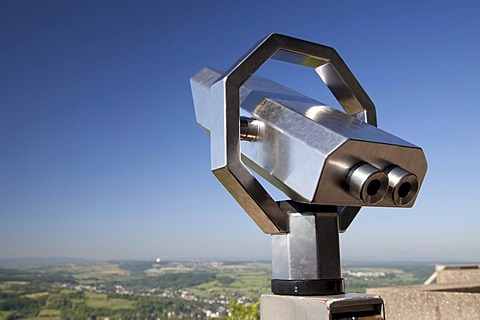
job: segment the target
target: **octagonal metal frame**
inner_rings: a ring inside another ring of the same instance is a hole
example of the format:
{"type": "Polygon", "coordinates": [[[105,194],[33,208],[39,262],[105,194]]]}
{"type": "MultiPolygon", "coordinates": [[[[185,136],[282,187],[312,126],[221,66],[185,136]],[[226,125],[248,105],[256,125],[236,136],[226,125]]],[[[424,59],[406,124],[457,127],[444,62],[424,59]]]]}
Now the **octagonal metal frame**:
{"type": "MultiPolygon", "coordinates": [[[[212,121],[214,128],[211,132],[211,167],[214,174],[242,207],[265,233],[275,234],[288,232],[288,228],[286,215],[263,187],[246,167],[241,160],[239,118],[240,120],[240,87],[270,58],[312,68],[316,71],[346,112],[351,115],[376,127],[376,117],[375,106],[336,51],[330,47],[283,35],[272,33],[257,43],[211,86],[212,121]]],[[[361,207],[346,207],[351,211],[358,211],[361,207]]]]}

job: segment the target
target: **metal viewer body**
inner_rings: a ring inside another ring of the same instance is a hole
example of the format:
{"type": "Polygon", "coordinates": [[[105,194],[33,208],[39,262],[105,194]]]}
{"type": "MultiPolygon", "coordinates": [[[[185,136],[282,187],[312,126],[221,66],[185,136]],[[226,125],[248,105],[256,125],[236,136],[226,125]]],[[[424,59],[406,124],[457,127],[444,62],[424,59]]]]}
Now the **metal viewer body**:
{"type": "MultiPolygon", "coordinates": [[[[344,283],[341,277],[339,233],[346,230],[362,206],[393,207],[410,207],[414,204],[427,170],[427,162],[421,148],[378,128],[374,104],[335,50],[329,47],[279,34],[271,34],[257,43],[227,71],[203,68],[190,78],[197,122],[211,137],[211,168],[214,174],[262,230],[272,235],[273,271],[272,292],[284,295],[338,295],[344,293],[344,283]],[[313,69],[334,95],[345,112],[340,111],[270,80],[254,76],[255,71],[270,58],[313,69]],[[287,195],[290,199],[276,203],[250,171],[254,171],[287,195]]],[[[383,307],[373,308],[374,312],[383,312],[383,307]]]]}

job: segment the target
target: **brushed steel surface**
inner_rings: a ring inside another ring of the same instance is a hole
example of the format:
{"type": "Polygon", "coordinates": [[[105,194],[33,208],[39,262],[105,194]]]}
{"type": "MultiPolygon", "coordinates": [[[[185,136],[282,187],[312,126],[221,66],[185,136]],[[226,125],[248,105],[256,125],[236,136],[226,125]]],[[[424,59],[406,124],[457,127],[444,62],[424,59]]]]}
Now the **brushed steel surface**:
{"type": "Polygon", "coordinates": [[[191,78],[191,83],[197,121],[211,137],[211,167],[214,174],[264,232],[272,234],[288,232],[287,218],[264,188],[247,168],[245,164],[255,171],[294,200],[310,203],[317,203],[355,209],[365,205],[411,207],[414,203],[427,169],[425,157],[422,150],[414,145],[377,128],[375,106],[338,54],[333,48],[273,33],[258,43],[225,72],[204,68],[191,78]],[[313,68],[331,91],[348,114],[339,111],[271,81],[252,76],[259,67],[270,58],[313,68]],[[399,191],[390,185],[389,195],[377,203],[363,193],[347,192],[346,180],[351,169],[364,162],[383,171],[394,166],[411,173],[410,180],[418,184],[418,188],[412,188],[407,197],[396,197],[399,191]],[[258,121],[257,125],[250,126],[248,121],[240,125],[240,116],[258,121]]]}
{"type": "Polygon", "coordinates": [[[341,271],[339,239],[338,234],[338,217],[336,212],[325,212],[321,213],[289,213],[289,234],[272,235],[272,279],[293,280],[318,279],[336,279],[341,278],[341,271]]]}
{"type": "MultiPolygon", "coordinates": [[[[241,142],[241,158],[244,163],[294,200],[312,203],[358,207],[367,205],[388,206],[400,206],[399,202],[394,202],[392,197],[373,201],[366,196],[360,196],[346,192],[346,180],[351,169],[363,161],[383,171],[392,166],[398,166],[414,174],[418,179],[420,186],[427,168],[422,149],[410,143],[340,111],[330,107],[274,82],[260,77],[252,77],[240,88],[240,112],[244,117],[255,118],[261,123],[255,142],[241,142]]],[[[209,69],[203,69],[191,79],[195,83],[205,83],[204,89],[208,86],[208,79],[216,79],[221,77],[221,72],[209,69]]],[[[416,195],[412,191],[412,199],[401,206],[412,206],[416,195]]],[[[212,130],[208,121],[200,124],[208,131],[212,130]]],[[[208,105],[198,104],[198,109],[203,107],[208,109],[208,105]]]]}
{"type": "Polygon", "coordinates": [[[380,170],[366,163],[361,163],[351,169],[347,175],[347,178],[345,182],[347,191],[353,196],[366,204],[373,205],[382,200],[386,193],[388,188],[388,178],[386,174],[380,170]]]}
{"type": "MultiPolygon", "coordinates": [[[[285,103],[302,108],[308,99],[304,98],[300,101],[284,99],[288,92],[278,92],[277,96],[266,97],[257,91],[258,95],[246,95],[251,99],[246,99],[242,86],[264,62],[271,58],[313,68],[332,92],[346,112],[361,120],[376,125],[375,107],[368,96],[335,50],[329,47],[278,34],[271,34],[258,43],[235,63],[229,70],[219,75],[213,72],[202,70],[191,79],[197,121],[209,132],[211,139],[211,167],[215,175],[265,233],[281,233],[287,231],[286,218],[270,196],[244,165],[242,161],[247,158],[246,153],[240,150],[240,103],[244,104],[247,111],[249,106],[259,105],[250,103],[261,95],[266,110],[285,103]]],[[[315,189],[326,155],[348,139],[317,126],[316,131],[321,134],[315,136],[304,129],[307,124],[294,121],[292,128],[301,131],[302,137],[291,131],[285,142],[288,148],[282,149],[282,137],[271,137],[273,125],[265,125],[264,135],[260,132],[258,141],[267,141],[260,149],[275,150],[272,160],[281,159],[281,165],[288,164],[286,170],[268,160],[261,164],[251,160],[263,176],[270,176],[274,170],[277,175],[270,179],[295,199],[312,202],[315,198],[315,189]],[[320,139],[324,140],[315,147],[322,152],[315,155],[317,169],[302,161],[296,162],[298,158],[308,159],[309,155],[317,153],[307,144],[320,139]],[[293,141],[306,138],[307,145],[293,141]],[[288,171],[297,166],[301,168],[292,174],[288,171]],[[270,138],[274,139],[274,145],[270,145],[270,138]],[[298,152],[307,154],[294,155],[298,152]]],[[[332,114],[316,104],[304,111],[312,118],[341,117],[341,112],[332,114]]],[[[261,159],[271,157],[255,149],[249,156],[256,154],[261,159]]],[[[354,137],[358,131],[354,130],[349,133],[354,137]]],[[[369,134],[369,130],[365,129],[364,134],[369,134]]],[[[363,123],[359,120],[354,126],[363,123]]],[[[358,200],[355,206],[359,206],[358,200]]]]}
{"type": "MultiPolygon", "coordinates": [[[[318,189],[313,202],[330,205],[361,206],[367,204],[362,204],[352,196],[345,196],[345,189],[342,184],[349,170],[358,163],[362,161],[370,164],[383,171],[393,165],[398,166],[416,175],[419,182],[419,190],[427,170],[427,163],[423,151],[418,147],[400,146],[385,144],[376,144],[363,141],[349,140],[328,157],[322,173],[322,178],[319,182],[318,189]]],[[[398,206],[390,199],[385,196],[381,201],[374,205],[378,207],[394,207],[398,206]]],[[[403,207],[412,207],[419,192],[417,191],[412,201],[403,207]]]]}
{"type": "Polygon", "coordinates": [[[417,176],[399,167],[393,166],[385,170],[388,176],[389,188],[387,196],[398,206],[405,206],[409,204],[415,197],[418,191],[419,184],[417,176]]]}

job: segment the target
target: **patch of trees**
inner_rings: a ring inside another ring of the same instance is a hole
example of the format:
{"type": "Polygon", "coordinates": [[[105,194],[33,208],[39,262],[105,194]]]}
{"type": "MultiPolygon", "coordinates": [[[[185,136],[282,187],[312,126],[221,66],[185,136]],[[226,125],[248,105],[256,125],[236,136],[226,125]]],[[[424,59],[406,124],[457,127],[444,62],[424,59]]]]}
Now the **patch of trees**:
{"type": "Polygon", "coordinates": [[[221,277],[217,277],[216,279],[221,285],[228,286],[234,282],[236,280],[228,276],[219,276],[221,277]]]}
{"type": "Polygon", "coordinates": [[[134,320],[139,319],[146,319],[150,320],[157,319],[167,319],[168,313],[174,313],[178,319],[201,319],[205,318],[205,314],[202,310],[211,306],[198,301],[188,301],[177,299],[173,299],[162,297],[144,297],[136,299],[133,308],[121,309],[116,310],[103,308],[95,308],[89,307],[84,304],[71,304],[61,309],[60,315],[62,319],[70,320],[87,319],[97,319],[107,317],[114,319],[134,320]]]}
{"type": "Polygon", "coordinates": [[[30,310],[37,309],[41,306],[45,305],[46,297],[35,299],[30,299],[23,296],[18,296],[14,297],[9,297],[0,301],[0,310],[4,311],[23,310],[30,310]]]}
{"type": "Polygon", "coordinates": [[[259,307],[260,303],[258,302],[253,303],[249,304],[241,304],[236,301],[233,301],[230,306],[229,308],[231,315],[226,319],[231,320],[260,320],[260,316],[259,307]]]}
{"type": "Polygon", "coordinates": [[[213,273],[201,273],[190,272],[186,273],[176,273],[166,274],[159,276],[128,280],[121,283],[128,287],[154,288],[163,289],[179,289],[192,287],[215,280],[217,276],[213,273]]]}
{"type": "Polygon", "coordinates": [[[23,296],[18,296],[14,297],[9,297],[0,301],[0,310],[5,311],[15,311],[7,317],[8,320],[21,319],[29,317],[35,316],[40,308],[45,305],[46,297],[43,297],[35,299],[30,299],[23,296]]]}
{"type": "Polygon", "coordinates": [[[0,267],[0,282],[9,281],[17,281],[35,283],[77,283],[72,275],[63,273],[45,272],[39,272],[27,270],[1,269],[0,267]]]}
{"type": "Polygon", "coordinates": [[[129,271],[133,273],[141,273],[148,269],[152,268],[153,267],[153,263],[148,261],[125,261],[127,262],[122,262],[117,265],[122,269],[129,271]]]}

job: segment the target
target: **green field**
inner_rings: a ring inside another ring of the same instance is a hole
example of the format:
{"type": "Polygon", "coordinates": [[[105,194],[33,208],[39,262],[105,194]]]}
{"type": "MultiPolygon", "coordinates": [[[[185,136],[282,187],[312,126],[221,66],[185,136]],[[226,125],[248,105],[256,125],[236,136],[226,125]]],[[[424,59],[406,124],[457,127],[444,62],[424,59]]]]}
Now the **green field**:
{"type": "Polygon", "coordinates": [[[133,301],[125,299],[115,298],[109,298],[107,294],[102,293],[86,292],[85,295],[85,302],[86,306],[93,308],[101,308],[114,310],[123,309],[131,309],[133,305],[133,301]]]}

